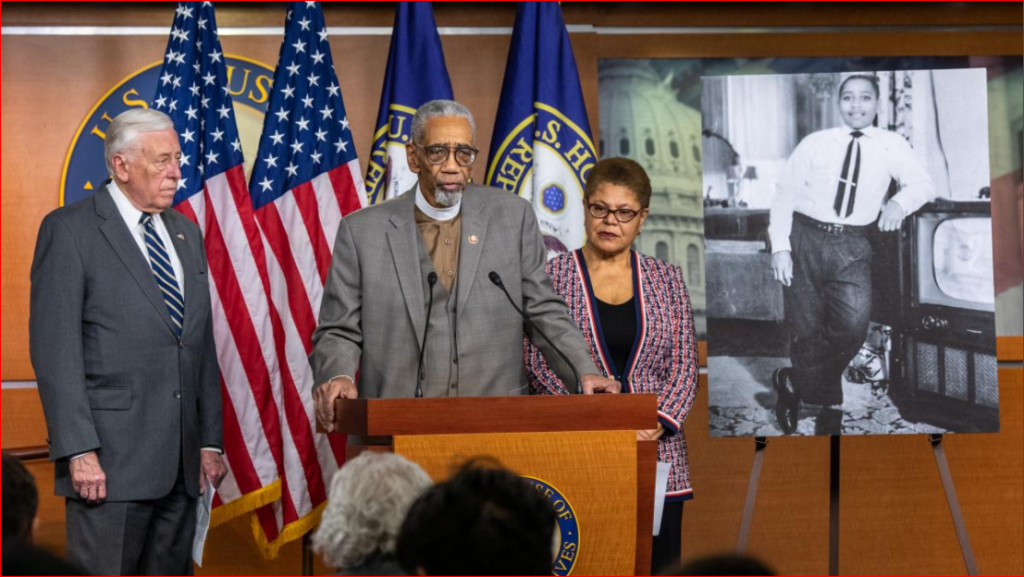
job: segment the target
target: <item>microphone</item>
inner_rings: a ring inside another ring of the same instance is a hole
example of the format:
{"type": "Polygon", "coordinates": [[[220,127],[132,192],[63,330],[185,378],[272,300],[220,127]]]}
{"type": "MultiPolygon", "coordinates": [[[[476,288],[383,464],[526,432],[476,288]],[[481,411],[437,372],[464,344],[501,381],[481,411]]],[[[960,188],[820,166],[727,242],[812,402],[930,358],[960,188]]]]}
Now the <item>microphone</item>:
{"type": "Polygon", "coordinates": [[[425,377],[424,364],[429,324],[432,310],[433,300],[432,296],[434,287],[438,279],[437,272],[431,271],[427,277],[429,289],[428,306],[426,320],[423,335],[422,344],[418,362],[418,372],[415,393],[415,398],[423,398],[423,393],[422,384],[425,377]]]}
{"type": "Polygon", "coordinates": [[[576,383],[575,394],[582,394],[583,392],[581,380],[578,371],[568,358],[547,336],[542,330],[537,327],[523,311],[517,306],[504,285],[500,276],[492,270],[488,275],[490,281],[500,289],[504,293],[511,305],[519,314],[530,328],[538,333],[555,351],[569,367],[573,373],[576,383]]]}

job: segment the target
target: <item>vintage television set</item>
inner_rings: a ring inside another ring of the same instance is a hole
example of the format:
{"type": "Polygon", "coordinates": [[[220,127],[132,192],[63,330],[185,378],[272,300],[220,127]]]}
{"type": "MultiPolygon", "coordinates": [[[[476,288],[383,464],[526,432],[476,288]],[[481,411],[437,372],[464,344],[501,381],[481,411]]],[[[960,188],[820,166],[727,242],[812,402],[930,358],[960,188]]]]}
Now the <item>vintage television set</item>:
{"type": "Polygon", "coordinates": [[[890,395],[899,406],[904,417],[963,432],[997,431],[999,426],[991,215],[991,204],[986,201],[938,201],[925,206],[908,220],[901,232],[880,240],[876,248],[875,286],[876,292],[875,320],[892,327],[892,347],[890,359],[890,395]]]}

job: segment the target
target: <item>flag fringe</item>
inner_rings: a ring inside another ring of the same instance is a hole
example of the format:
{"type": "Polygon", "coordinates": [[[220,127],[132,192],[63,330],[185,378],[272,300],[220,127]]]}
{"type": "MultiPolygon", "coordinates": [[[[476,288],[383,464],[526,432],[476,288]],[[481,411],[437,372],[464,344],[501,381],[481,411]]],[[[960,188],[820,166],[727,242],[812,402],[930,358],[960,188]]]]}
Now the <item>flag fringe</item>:
{"type": "Polygon", "coordinates": [[[261,526],[256,516],[252,516],[251,521],[254,539],[265,560],[273,560],[277,558],[281,548],[288,543],[301,538],[318,525],[327,502],[323,502],[313,509],[310,513],[282,528],[277,539],[272,542],[268,542],[261,526]]]}
{"type": "Polygon", "coordinates": [[[241,497],[214,509],[211,513],[210,529],[216,527],[244,514],[248,513],[279,500],[281,496],[282,481],[278,479],[270,484],[256,491],[251,492],[241,497]]]}

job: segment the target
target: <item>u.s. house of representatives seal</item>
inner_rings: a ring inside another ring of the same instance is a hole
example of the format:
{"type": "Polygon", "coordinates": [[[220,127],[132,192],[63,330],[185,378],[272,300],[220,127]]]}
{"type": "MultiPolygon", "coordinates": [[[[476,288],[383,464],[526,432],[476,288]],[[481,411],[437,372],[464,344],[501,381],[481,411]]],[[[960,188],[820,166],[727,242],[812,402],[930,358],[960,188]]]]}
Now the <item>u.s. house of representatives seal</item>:
{"type": "Polygon", "coordinates": [[[523,476],[536,490],[549,500],[556,514],[557,520],[557,527],[554,542],[555,561],[552,574],[559,576],[571,575],[580,553],[580,526],[578,518],[569,501],[559,490],[547,482],[537,478],[528,476],[523,476]]]}
{"type": "MultiPolygon", "coordinates": [[[[147,108],[156,91],[160,78],[161,62],[155,62],[130,74],[107,91],[90,110],[76,131],[65,160],[60,187],[60,206],[67,205],[90,196],[108,176],[103,157],[103,144],[107,127],[116,116],[131,108],[147,108]]],[[[225,55],[227,63],[227,87],[232,98],[240,140],[246,160],[245,169],[247,175],[251,172],[252,164],[256,157],[265,114],[273,81],[273,68],[263,63],[239,56],[225,55]]]]}

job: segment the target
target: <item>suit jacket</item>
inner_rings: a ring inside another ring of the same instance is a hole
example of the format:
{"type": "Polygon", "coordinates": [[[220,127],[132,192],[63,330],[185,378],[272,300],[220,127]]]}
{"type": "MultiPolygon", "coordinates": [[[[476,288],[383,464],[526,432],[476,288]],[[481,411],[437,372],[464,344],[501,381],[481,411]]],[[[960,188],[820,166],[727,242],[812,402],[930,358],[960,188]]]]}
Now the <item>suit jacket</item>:
{"type": "MultiPolygon", "coordinates": [[[[658,442],[659,460],[672,464],[667,495],[668,500],[681,500],[693,497],[683,423],[694,401],[698,385],[698,360],[692,310],[681,268],[631,251],[638,338],[625,368],[619,368],[624,393],[652,393],[658,395],[658,419],[667,432],[658,442]]],[[[555,290],[566,299],[573,317],[589,346],[589,350],[604,375],[613,376],[613,364],[603,337],[595,296],[582,252],[578,250],[552,260],[547,265],[555,290]]],[[[568,389],[532,346],[527,346],[526,355],[531,391],[536,394],[568,394],[568,389]]]]}
{"type": "Polygon", "coordinates": [[[40,227],[31,273],[30,349],[48,428],[51,460],[55,461],[57,495],[76,498],[69,475],[69,457],[95,450],[107,476],[108,501],[152,500],[170,493],[182,462],[187,493],[197,497],[201,447],[222,447],[220,378],[214,345],[206,255],[199,227],[173,209],[161,213],[184,271],[186,300],[182,336],[178,339],[145,255],[139,249],[106,187],[87,199],[48,214],[40,227]]]}
{"type": "MultiPolygon", "coordinates": [[[[462,232],[456,288],[449,309],[434,307],[431,318],[451,314],[450,323],[431,322],[430,342],[451,337],[460,396],[512,395],[528,393],[523,357],[523,323],[502,292],[487,279],[491,270],[500,274],[512,298],[572,361],[581,374],[597,374],[588,349],[563,300],[555,294],[544,268],[546,253],[531,204],[510,193],[493,188],[469,184],[461,200],[462,232]]],[[[310,360],[316,386],[340,375],[354,376],[360,370],[360,396],[367,398],[412,397],[415,390],[419,355],[426,318],[427,287],[421,264],[425,254],[414,214],[414,194],[410,192],[391,200],[356,212],[343,219],[338,232],[310,360]]],[[[565,382],[573,382],[571,371],[539,336],[529,335],[565,382]]],[[[425,396],[453,396],[452,387],[432,369],[424,388],[425,396]]],[[[431,359],[448,364],[448,359],[431,359]]]]}

